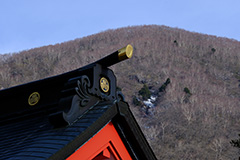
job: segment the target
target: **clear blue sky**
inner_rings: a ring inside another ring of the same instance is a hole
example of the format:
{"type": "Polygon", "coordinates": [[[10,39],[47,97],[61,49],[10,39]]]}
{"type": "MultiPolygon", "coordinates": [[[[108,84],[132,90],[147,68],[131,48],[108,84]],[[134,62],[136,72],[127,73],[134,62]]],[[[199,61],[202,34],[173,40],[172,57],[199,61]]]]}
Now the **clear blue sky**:
{"type": "Polygon", "coordinates": [[[172,27],[176,27],[190,31],[230,38],[240,41],[240,0],[144,0],[124,0],[120,1],[108,0],[41,0],[0,0],[0,54],[20,51],[51,44],[54,44],[76,39],[110,29],[115,29],[121,27],[149,24],[165,25],[172,27]]]}

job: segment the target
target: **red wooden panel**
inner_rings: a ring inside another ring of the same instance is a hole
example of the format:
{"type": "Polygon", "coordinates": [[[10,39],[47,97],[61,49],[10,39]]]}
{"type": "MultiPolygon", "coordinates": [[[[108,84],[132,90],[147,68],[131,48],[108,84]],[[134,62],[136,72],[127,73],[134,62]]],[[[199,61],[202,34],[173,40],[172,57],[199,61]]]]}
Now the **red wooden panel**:
{"type": "Polygon", "coordinates": [[[130,160],[132,159],[129,154],[121,139],[116,130],[113,124],[110,122],[93,137],[77,150],[70,156],[66,159],[69,160],[130,160]]]}

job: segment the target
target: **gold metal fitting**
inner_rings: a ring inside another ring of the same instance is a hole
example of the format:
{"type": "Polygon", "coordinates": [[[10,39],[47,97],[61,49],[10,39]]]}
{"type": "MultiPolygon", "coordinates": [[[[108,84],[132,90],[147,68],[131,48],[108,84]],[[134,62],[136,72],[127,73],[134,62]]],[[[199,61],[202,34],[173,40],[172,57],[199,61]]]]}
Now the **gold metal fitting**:
{"type": "Polygon", "coordinates": [[[118,50],[118,57],[119,61],[126,60],[124,59],[129,59],[132,57],[133,49],[133,48],[130,44],[128,45],[127,46],[123,48],[118,50]]]}
{"type": "Polygon", "coordinates": [[[100,86],[102,91],[106,93],[109,91],[110,85],[108,80],[106,79],[108,78],[102,77],[100,80],[100,86]]]}
{"type": "Polygon", "coordinates": [[[40,99],[40,94],[38,92],[34,92],[29,96],[28,101],[29,105],[32,106],[36,105],[39,101],[40,99]]]}

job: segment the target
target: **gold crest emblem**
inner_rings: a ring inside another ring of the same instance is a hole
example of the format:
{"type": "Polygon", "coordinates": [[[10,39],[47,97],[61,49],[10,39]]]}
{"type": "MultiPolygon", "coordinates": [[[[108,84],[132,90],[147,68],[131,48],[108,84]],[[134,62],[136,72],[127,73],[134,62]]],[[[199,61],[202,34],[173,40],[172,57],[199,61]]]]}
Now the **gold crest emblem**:
{"type": "Polygon", "coordinates": [[[40,98],[40,94],[38,92],[34,92],[29,96],[28,100],[28,104],[31,106],[34,106],[35,105],[39,102],[40,98]]]}
{"type": "Polygon", "coordinates": [[[100,86],[102,91],[106,93],[109,91],[110,86],[108,80],[104,77],[103,76],[100,80],[100,86]]]}

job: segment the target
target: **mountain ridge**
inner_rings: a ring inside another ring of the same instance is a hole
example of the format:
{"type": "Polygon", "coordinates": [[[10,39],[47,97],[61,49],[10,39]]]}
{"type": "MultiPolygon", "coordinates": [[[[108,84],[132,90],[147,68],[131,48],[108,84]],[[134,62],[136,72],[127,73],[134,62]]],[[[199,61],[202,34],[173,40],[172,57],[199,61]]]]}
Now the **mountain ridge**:
{"type": "Polygon", "coordinates": [[[66,72],[80,67],[93,62],[130,43],[134,48],[134,54],[132,59],[123,62],[110,67],[115,73],[118,81],[117,84],[122,91],[130,105],[132,110],[155,153],[159,159],[232,159],[232,157],[237,157],[237,151],[229,144],[230,140],[236,138],[240,130],[238,125],[240,121],[240,99],[240,42],[230,39],[216,37],[165,26],[149,25],[145,26],[140,26],[128,27],[112,30],[108,30],[100,33],[59,44],[41,47],[21,52],[17,54],[6,55],[0,56],[0,87],[6,88],[16,85],[66,72]],[[142,96],[138,93],[145,84],[150,90],[150,91],[158,96],[155,106],[150,108],[143,104],[136,106],[133,102],[133,98],[136,97],[141,100],[142,96]],[[170,82],[165,90],[160,92],[160,88],[169,77],[170,82]]]}

